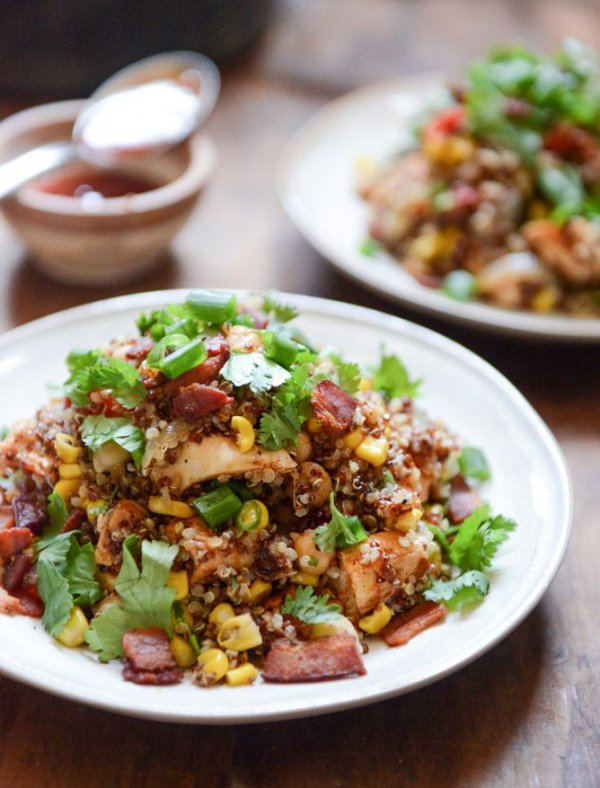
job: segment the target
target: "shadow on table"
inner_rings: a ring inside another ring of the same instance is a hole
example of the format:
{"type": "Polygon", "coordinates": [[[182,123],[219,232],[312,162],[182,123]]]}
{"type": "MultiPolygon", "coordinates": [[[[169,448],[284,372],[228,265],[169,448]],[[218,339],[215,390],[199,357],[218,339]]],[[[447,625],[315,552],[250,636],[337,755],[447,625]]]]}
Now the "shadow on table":
{"type": "Polygon", "coordinates": [[[115,286],[108,284],[104,287],[90,287],[58,283],[37,270],[28,257],[16,267],[9,283],[7,298],[10,308],[10,322],[15,326],[55,312],[89,302],[135,292],[169,289],[179,286],[179,268],[175,255],[166,252],[158,261],[155,267],[149,272],[132,281],[115,286]]]}

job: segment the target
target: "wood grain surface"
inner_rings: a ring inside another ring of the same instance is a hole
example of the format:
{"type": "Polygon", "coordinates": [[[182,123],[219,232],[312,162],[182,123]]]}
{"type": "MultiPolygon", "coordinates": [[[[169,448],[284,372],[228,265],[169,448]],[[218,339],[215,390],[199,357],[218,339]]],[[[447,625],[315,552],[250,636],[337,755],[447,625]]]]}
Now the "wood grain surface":
{"type": "Polygon", "coordinates": [[[86,290],[56,285],[37,273],[5,226],[0,226],[0,330],[72,305],[127,291],[196,286],[273,287],[360,303],[403,315],[450,335],[491,361],[522,390],[556,434],[572,473],[575,502],[574,529],[567,556],[552,587],[529,617],[490,653],[447,679],[409,695],[360,709],[311,719],[253,726],[199,727],[134,720],[87,708],[0,678],[0,788],[151,786],[301,786],[569,786],[585,788],[600,785],[600,419],[600,353],[597,347],[555,346],[499,338],[430,320],[379,300],[338,276],[300,236],[279,206],[273,183],[273,168],[287,138],[322,105],[343,92],[373,81],[431,68],[454,70],[494,42],[518,38],[543,47],[554,47],[565,34],[576,34],[600,48],[600,5],[591,2],[496,0],[293,0],[278,3],[269,32],[248,56],[225,69],[222,98],[209,126],[221,154],[217,173],[204,199],[156,274],[122,289],[86,290]]]}

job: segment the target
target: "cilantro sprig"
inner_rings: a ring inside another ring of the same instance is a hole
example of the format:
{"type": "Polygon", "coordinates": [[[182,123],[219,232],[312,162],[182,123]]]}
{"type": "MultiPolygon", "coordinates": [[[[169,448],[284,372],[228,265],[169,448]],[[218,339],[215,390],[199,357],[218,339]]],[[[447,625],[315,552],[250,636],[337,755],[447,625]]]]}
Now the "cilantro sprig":
{"type": "Polygon", "coordinates": [[[282,614],[292,616],[305,623],[310,624],[322,623],[334,620],[339,617],[341,613],[341,609],[339,605],[333,603],[329,604],[329,595],[325,594],[322,596],[315,595],[313,587],[307,586],[303,587],[297,586],[294,598],[288,593],[281,608],[282,614]]]}
{"type": "Polygon", "coordinates": [[[330,551],[336,548],[343,549],[365,541],[368,536],[358,516],[345,516],[336,507],[333,491],[330,495],[331,518],[328,523],[315,529],[314,540],[320,550],[330,551]]]}
{"type": "Polygon", "coordinates": [[[84,637],[92,650],[98,652],[101,661],[108,661],[122,655],[122,637],[130,629],[156,627],[164,629],[171,638],[173,632],[171,613],[176,594],[174,589],[166,586],[168,575],[178,551],[177,545],[168,545],[163,542],[143,540],[141,544],[141,572],[138,568],[135,556],[139,547],[139,539],[135,536],[128,536],[123,543],[123,563],[114,586],[121,599],[121,604],[114,604],[92,620],[91,626],[84,637]]]}
{"type": "Polygon", "coordinates": [[[492,516],[490,504],[484,504],[473,511],[460,526],[444,531],[434,526],[429,526],[444,552],[448,561],[462,572],[449,580],[435,580],[424,593],[426,599],[441,602],[450,608],[456,608],[480,600],[488,593],[490,581],[484,571],[490,568],[499,546],[508,539],[509,535],[516,527],[515,521],[502,515],[492,516]]]}
{"type": "Polygon", "coordinates": [[[250,353],[232,353],[229,359],[220,373],[223,378],[237,387],[248,385],[253,393],[258,394],[279,386],[289,379],[290,373],[287,369],[268,359],[261,352],[252,352],[250,353]]]}
{"type": "Polygon", "coordinates": [[[145,447],[145,437],[143,431],[124,417],[108,417],[101,415],[87,416],[83,421],[80,427],[80,432],[83,443],[93,452],[97,451],[109,441],[113,441],[131,454],[135,465],[139,470],[141,466],[145,447]]]}
{"type": "Polygon", "coordinates": [[[258,439],[260,444],[270,451],[297,445],[298,435],[303,424],[311,416],[310,399],[311,385],[309,381],[309,370],[307,365],[299,365],[292,370],[288,379],[274,395],[271,412],[263,414],[260,421],[258,439]]]}
{"type": "Polygon", "coordinates": [[[70,375],[64,385],[65,393],[76,406],[87,406],[90,401],[89,395],[92,391],[103,390],[108,390],[115,400],[127,409],[132,409],[141,403],[146,397],[147,393],[136,369],[125,361],[117,358],[104,356],[98,351],[94,350],[71,351],[67,357],[66,362],[70,375]]]}
{"type": "Polygon", "coordinates": [[[407,397],[414,398],[417,394],[423,379],[411,380],[407,369],[401,360],[395,355],[382,353],[380,364],[372,372],[373,385],[374,389],[383,393],[390,398],[403,397],[407,397]]]}

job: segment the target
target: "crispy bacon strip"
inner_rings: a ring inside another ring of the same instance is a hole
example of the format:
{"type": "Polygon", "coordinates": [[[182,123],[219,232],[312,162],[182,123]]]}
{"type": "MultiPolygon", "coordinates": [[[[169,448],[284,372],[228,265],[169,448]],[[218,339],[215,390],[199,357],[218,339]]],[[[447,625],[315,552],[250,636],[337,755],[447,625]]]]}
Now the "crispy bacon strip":
{"type": "Polygon", "coordinates": [[[45,503],[38,497],[33,498],[25,495],[16,495],[12,501],[12,505],[15,524],[18,528],[28,528],[35,534],[39,534],[45,527],[48,521],[45,503]]]}
{"type": "Polygon", "coordinates": [[[154,345],[152,338],[148,336],[144,336],[140,338],[127,349],[125,353],[126,358],[132,360],[141,360],[145,359],[154,345]]]}
{"type": "Polygon", "coordinates": [[[26,548],[30,546],[33,538],[32,533],[28,528],[14,527],[0,532],[0,561],[9,559],[21,552],[26,548]]]}
{"type": "Polygon", "coordinates": [[[387,645],[393,647],[403,645],[420,632],[444,619],[446,615],[446,609],[443,605],[430,601],[425,601],[408,611],[395,616],[392,620],[380,633],[387,645]]]}
{"type": "Polygon", "coordinates": [[[234,400],[220,389],[197,383],[193,383],[181,389],[173,401],[173,414],[180,416],[191,424],[200,418],[225,406],[234,400]]]}
{"type": "Polygon", "coordinates": [[[268,653],[263,668],[263,677],[266,682],[284,683],[307,682],[341,678],[358,675],[364,675],[366,671],[357,649],[356,641],[350,634],[341,633],[305,642],[282,639],[275,640],[268,653]]]}
{"type": "Polygon", "coordinates": [[[158,627],[146,629],[136,629],[130,630],[123,635],[123,652],[126,660],[123,675],[126,680],[141,684],[172,684],[181,681],[184,673],[177,667],[169,648],[169,640],[166,632],[158,627]]]}
{"type": "Polygon", "coordinates": [[[326,380],[320,382],[313,390],[310,397],[311,407],[315,418],[322,424],[323,430],[327,433],[334,435],[347,431],[351,425],[358,402],[333,382],[326,380]]]}
{"type": "Polygon", "coordinates": [[[456,475],[451,479],[450,484],[451,489],[448,504],[448,514],[450,521],[454,524],[460,524],[481,504],[481,500],[478,494],[471,488],[462,475],[456,475]]]}
{"type": "Polygon", "coordinates": [[[22,553],[15,556],[11,563],[3,568],[2,583],[7,591],[12,592],[21,585],[25,576],[34,563],[30,555],[22,553]]]}

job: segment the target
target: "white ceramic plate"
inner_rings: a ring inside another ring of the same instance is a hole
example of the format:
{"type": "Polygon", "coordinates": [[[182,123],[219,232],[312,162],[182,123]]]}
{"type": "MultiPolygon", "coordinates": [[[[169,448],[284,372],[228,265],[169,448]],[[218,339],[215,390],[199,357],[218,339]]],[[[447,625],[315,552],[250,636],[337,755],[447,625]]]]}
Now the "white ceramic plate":
{"type": "Polygon", "coordinates": [[[399,79],[356,91],[332,102],[316,114],[295,136],[284,151],[277,170],[277,186],[282,201],[291,218],[314,247],[341,271],[382,296],[417,308],[425,312],[485,329],[545,339],[600,342],[600,319],[584,319],[558,315],[540,315],[519,311],[504,310],[480,303],[464,303],[455,301],[434,290],[421,286],[387,253],[381,252],[371,259],[360,253],[359,248],[367,236],[368,206],[355,195],[356,161],[364,154],[378,161],[385,160],[408,144],[414,122],[441,92],[442,75],[427,74],[399,79]]]}
{"type": "MultiPolygon", "coordinates": [[[[392,649],[376,643],[365,658],[367,676],[315,684],[275,685],[261,682],[235,690],[225,686],[203,691],[187,681],[174,687],[143,687],[122,681],[120,663],[101,665],[89,651],[65,649],[49,637],[38,622],[26,617],[0,616],[0,670],[8,676],[70,699],[131,715],[181,722],[216,723],[251,722],[318,714],[364,704],[406,692],[435,681],[475,659],[508,634],[534,606],[550,584],[566,548],[571,518],[571,494],[567,471],[560,450],[546,426],[515,388],[487,363],[460,346],[428,330],[387,315],[349,305],[306,297],[289,296],[302,310],[300,325],[324,346],[334,346],[346,352],[347,357],[368,365],[377,357],[382,344],[405,360],[413,375],[425,378],[421,401],[430,413],[442,418],[470,444],[483,447],[495,474],[484,491],[496,510],[516,519],[520,526],[501,549],[487,600],[467,614],[450,614],[444,624],[425,631],[404,647],[392,649]]],[[[63,359],[72,347],[94,347],[107,338],[131,333],[139,311],[184,298],[185,291],[168,291],[110,299],[60,313],[11,331],[0,338],[0,402],[3,422],[31,414],[46,399],[46,384],[64,379],[63,359]]]]}

